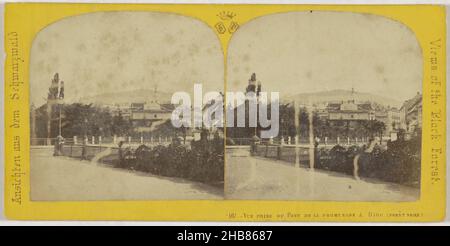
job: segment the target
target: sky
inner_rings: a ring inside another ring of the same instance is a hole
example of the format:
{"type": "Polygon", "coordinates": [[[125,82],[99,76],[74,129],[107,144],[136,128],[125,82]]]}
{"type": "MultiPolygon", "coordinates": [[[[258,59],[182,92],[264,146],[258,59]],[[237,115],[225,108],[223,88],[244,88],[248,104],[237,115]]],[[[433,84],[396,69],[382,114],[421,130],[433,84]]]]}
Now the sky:
{"type": "Polygon", "coordinates": [[[158,90],[172,93],[176,91],[193,91],[193,83],[202,83],[204,91],[223,91],[224,83],[224,59],[218,38],[212,29],[202,22],[192,18],[179,15],[154,12],[100,12],[66,18],[52,24],[40,31],[33,41],[30,66],[30,101],[37,106],[45,103],[47,92],[54,74],[58,72],[61,80],[65,81],[65,91],[66,101],[75,101],[81,97],[125,90],[130,91],[144,89],[154,89],[156,85],[158,90]]]}
{"type": "Polygon", "coordinates": [[[292,12],[269,15],[257,18],[241,26],[239,30],[233,35],[229,48],[227,79],[227,90],[243,90],[247,84],[252,72],[255,72],[262,85],[264,91],[279,91],[281,97],[288,95],[339,89],[360,91],[403,101],[413,97],[422,90],[423,69],[422,52],[413,32],[403,24],[387,18],[373,15],[341,12],[311,12],[292,12]]]}
{"type": "MultiPolygon", "coordinates": [[[[263,90],[280,92],[281,97],[294,94],[339,89],[367,92],[403,101],[413,97],[418,91],[422,91],[422,53],[414,34],[403,24],[380,16],[342,12],[289,12],[259,17],[241,25],[229,42],[226,91],[244,91],[252,72],[256,73],[263,86],[263,90]]],[[[65,83],[66,101],[76,101],[80,98],[105,93],[157,88],[161,91],[172,93],[176,91],[192,92],[194,83],[202,83],[204,91],[224,91],[224,61],[222,49],[217,36],[211,28],[196,19],[179,15],[154,12],[100,12],[65,18],[52,24],[39,32],[32,45],[30,67],[30,101],[36,106],[43,104],[53,75],[57,72],[65,83]]]]}

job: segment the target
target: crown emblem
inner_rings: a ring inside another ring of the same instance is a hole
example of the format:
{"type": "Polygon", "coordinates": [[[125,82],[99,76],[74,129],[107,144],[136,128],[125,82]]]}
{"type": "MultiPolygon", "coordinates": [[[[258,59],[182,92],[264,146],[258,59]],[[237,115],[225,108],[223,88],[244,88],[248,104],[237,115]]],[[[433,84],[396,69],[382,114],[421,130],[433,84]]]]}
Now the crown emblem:
{"type": "Polygon", "coordinates": [[[222,20],[229,20],[233,19],[236,15],[235,13],[228,11],[222,11],[216,16],[218,17],[222,20]]]}

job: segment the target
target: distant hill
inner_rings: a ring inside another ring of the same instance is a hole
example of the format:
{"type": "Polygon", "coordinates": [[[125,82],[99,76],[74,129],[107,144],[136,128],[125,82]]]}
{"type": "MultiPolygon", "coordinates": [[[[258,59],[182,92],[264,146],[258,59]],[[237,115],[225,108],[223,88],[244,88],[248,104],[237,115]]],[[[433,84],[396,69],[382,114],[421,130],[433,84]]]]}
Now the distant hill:
{"type": "Polygon", "coordinates": [[[315,103],[332,102],[336,102],[352,100],[354,99],[357,102],[370,102],[379,104],[385,106],[397,107],[398,108],[401,106],[402,102],[394,99],[389,98],[368,93],[360,92],[356,91],[353,93],[349,90],[333,90],[329,91],[325,91],[313,93],[303,93],[287,96],[281,99],[282,102],[289,102],[295,99],[302,103],[306,103],[310,102],[315,103]]]}
{"type": "Polygon", "coordinates": [[[107,104],[125,104],[137,102],[144,102],[157,101],[161,103],[166,102],[170,102],[172,95],[171,93],[163,92],[159,91],[155,92],[154,90],[150,89],[145,90],[144,88],[140,90],[127,91],[123,91],[112,93],[108,93],[100,94],[95,96],[91,96],[80,98],[78,101],[82,103],[107,104]]]}
{"type": "MultiPolygon", "coordinates": [[[[383,106],[400,107],[403,102],[393,99],[368,93],[355,91],[353,94],[351,90],[329,90],[331,91],[326,91],[311,93],[303,93],[286,96],[280,99],[284,103],[291,102],[295,99],[302,103],[308,103],[309,101],[313,103],[334,102],[346,101],[355,99],[358,102],[370,102],[382,105],[383,106]]],[[[151,89],[144,90],[123,91],[112,93],[107,93],[91,96],[84,97],[79,99],[78,102],[84,103],[105,104],[126,104],[134,102],[144,102],[157,101],[161,103],[170,102],[172,94],[170,93],[159,91],[156,92],[151,89]]]]}

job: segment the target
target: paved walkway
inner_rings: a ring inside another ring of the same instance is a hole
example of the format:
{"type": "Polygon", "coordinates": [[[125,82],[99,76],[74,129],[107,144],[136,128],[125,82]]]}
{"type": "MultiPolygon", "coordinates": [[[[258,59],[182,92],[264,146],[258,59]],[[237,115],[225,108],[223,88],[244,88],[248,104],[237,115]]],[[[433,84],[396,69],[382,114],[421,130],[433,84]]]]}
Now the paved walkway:
{"type": "Polygon", "coordinates": [[[306,168],[296,168],[285,162],[256,157],[250,157],[246,149],[227,150],[227,155],[225,160],[226,166],[225,170],[226,174],[226,197],[227,199],[296,200],[321,200],[344,201],[413,201],[419,199],[419,189],[404,186],[396,184],[383,182],[376,180],[356,180],[351,176],[321,170],[317,170],[312,171],[306,168]]]}
{"type": "Polygon", "coordinates": [[[112,167],[87,161],[82,161],[67,157],[52,157],[52,149],[48,148],[31,149],[31,200],[38,200],[80,201],[97,200],[167,200],[206,199],[223,199],[223,190],[218,188],[177,178],[167,178],[144,173],[121,169],[112,168],[112,167]]]}

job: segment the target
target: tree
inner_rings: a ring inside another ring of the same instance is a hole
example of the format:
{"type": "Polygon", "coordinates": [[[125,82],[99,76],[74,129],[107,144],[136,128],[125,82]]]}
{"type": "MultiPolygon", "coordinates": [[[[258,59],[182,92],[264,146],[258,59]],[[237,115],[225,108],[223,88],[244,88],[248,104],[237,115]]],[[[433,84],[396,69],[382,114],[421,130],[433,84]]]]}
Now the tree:
{"type": "Polygon", "coordinates": [[[383,133],[386,129],[386,127],[384,123],[380,121],[376,120],[375,121],[375,133],[376,131],[379,135],[380,139],[380,144],[381,144],[383,133]]]}
{"type": "Polygon", "coordinates": [[[64,110],[64,115],[62,123],[62,131],[64,136],[90,135],[101,136],[110,136],[112,132],[112,116],[109,109],[102,108],[94,106],[90,104],[72,103],[74,104],[64,105],[63,112],[64,110]]]}
{"type": "Polygon", "coordinates": [[[372,139],[373,138],[378,135],[380,138],[380,142],[382,139],[383,133],[386,129],[386,127],[384,123],[380,121],[376,120],[370,120],[365,122],[364,127],[372,139]]]}
{"type": "MultiPolygon", "coordinates": [[[[92,135],[99,136],[110,136],[114,134],[127,134],[131,127],[130,122],[123,118],[121,114],[113,117],[109,109],[99,107],[89,104],[74,103],[72,104],[64,104],[62,110],[62,133],[63,137],[84,136],[92,135]]],[[[45,138],[47,135],[47,108],[45,103],[44,105],[35,110],[35,129],[36,137],[41,138],[45,138]]],[[[58,133],[58,122],[59,112],[52,109],[51,122],[51,136],[56,137],[58,133]]]]}
{"type": "Polygon", "coordinates": [[[112,121],[112,125],[111,130],[112,134],[117,135],[124,135],[129,134],[132,127],[131,128],[131,123],[124,118],[120,109],[117,115],[113,116],[112,121]]]}

